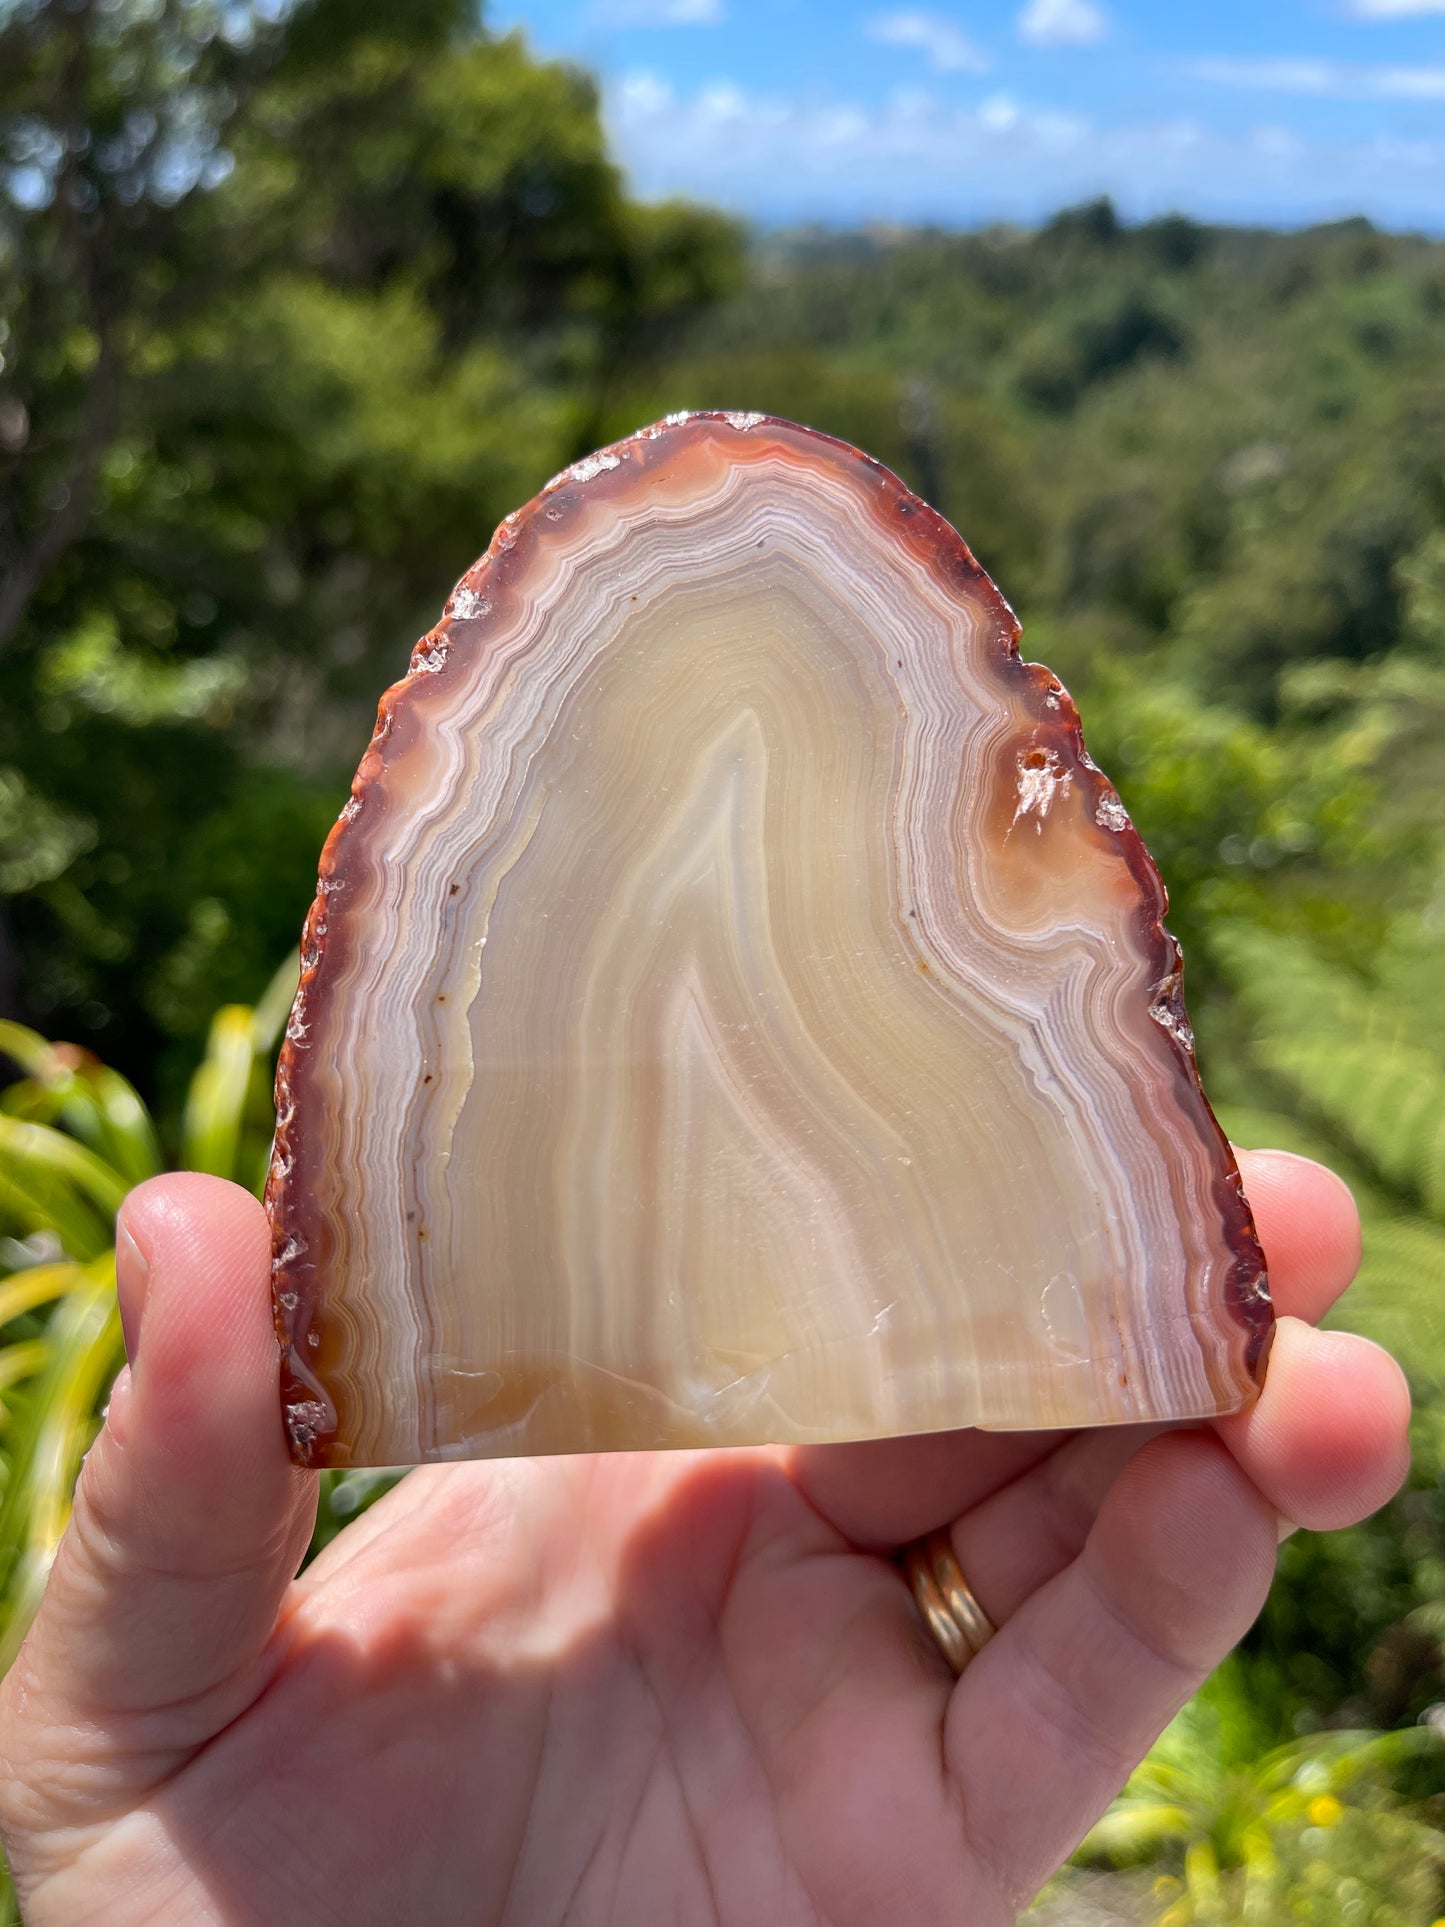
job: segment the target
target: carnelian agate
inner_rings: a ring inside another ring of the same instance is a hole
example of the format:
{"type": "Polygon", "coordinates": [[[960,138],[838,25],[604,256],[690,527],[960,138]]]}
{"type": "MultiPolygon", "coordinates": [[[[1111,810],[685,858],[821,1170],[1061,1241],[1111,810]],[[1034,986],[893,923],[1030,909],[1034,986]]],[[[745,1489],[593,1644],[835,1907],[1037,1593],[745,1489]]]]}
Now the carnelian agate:
{"type": "Polygon", "coordinates": [[[268,1191],[286,1426],[300,1462],[339,1466],[544,1452],[852,1439],[956,1427],[1062,1427],[1221,1414],[1254,1395],[1272,1325],[1262,1259],[1235,1166],[1200,1090],[1160,879],[1114,790],[1086,755],[1073,702],[1047,669],[1020,661],[1015,617],[954,531],[877,463],[822,435],[756,415],[679,415],[571,468],[503,526],[382,703],[376,732],[326,849],[278,1083],[278,1130],[268,1191]]]}

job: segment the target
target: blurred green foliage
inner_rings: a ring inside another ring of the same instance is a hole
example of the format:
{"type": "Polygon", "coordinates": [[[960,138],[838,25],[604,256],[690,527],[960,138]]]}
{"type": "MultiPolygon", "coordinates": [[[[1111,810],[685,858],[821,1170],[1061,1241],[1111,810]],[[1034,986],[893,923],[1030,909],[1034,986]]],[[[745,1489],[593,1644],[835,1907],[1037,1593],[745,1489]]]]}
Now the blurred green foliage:
{"type": "MultiPolygon", "coordinates": [[[[1416,1472],[1401,1499],[1355,1532],[1290,1540],[1267,1612],[1236,1659],[1145,1768],[1090,1850],[1160,1867],[1155,1916],[1428,1922],[1440,1911],[1439,1769],[1418,1722],[1445,1701],[1445,1059],[1438,1019],[1445,896],[1445,246],[1349,221],[1295,235],[1208,228],[1178,217],[1127,227],[1104,202],[1068,211],[1037,231],[810,233],[748,238],[710,210],[630,201],[607,153],[590,79],[480,25],[470,0],[385,9],[339,0],[0,0],[0,1006],[33,1026],[4,1033],[23,1078],[0,1101],[0,1553],[7,1625],[22,1623],[116,1351],[108,1218],[127,1184],[175,1159],[256,1181],[268,1126],[262,1019],[248,1012],[292,944],[374,703],[498,519],[571,458],[675,407],[766,408],[853,440],[892,465],[957,523],[1021,610],[1028,650],[1058,669],[1171,886],[1205,1077],[1233,1134],[1325,1157],[1354,1183],[1366,1225],[1365,1270],[1340,1317],[1400,1352],[1419,1399],[1416,1472]]],[[[368,1500],[371,1486],[341,1481],[323,1509],[322,1537],[368,1500]]]]}
{"type": "Polygon", "coordinates": [[[1330,1927],[1349,1920],[1361,1927],[1406,1927],[1433,1920],[1445,1857],[1445,1834],[1422,1809],[1412,1809],[1397,1788],[1401,1768],[1423,1759],[1434,1763],[1445,1748],[1445,1735],[1423,1726],[1388,1732],[1333,1730],[1271,1745],[1270,1727],[1250,1693],[1245,1669],[1231,1660],[1178,1716],[1081,1848],[1080,1859],[1170,1866],[1153,1884],[1157,1927],[1271,1927],[1288,1920],[1330,1927]]]}
{"type": "Polygon", "coordinates": [[[145,1083],[162,1067],[169,1098],[219,999],[255,994],[288,944],[372,703],[496,521],[553,471],[595,444],[617,383],[742,274],[737,232],[711,212],[630,202],[605,151],[592,83],[576,69],[533,61],[518,38],[478,34],[472,0],[431,0],[399,10],[315,0],[291,9],[239,0],[137,0],[71,5],[0,2],[0,887],[9,993],[44,1028],[77,1036],[145,1083]]]}

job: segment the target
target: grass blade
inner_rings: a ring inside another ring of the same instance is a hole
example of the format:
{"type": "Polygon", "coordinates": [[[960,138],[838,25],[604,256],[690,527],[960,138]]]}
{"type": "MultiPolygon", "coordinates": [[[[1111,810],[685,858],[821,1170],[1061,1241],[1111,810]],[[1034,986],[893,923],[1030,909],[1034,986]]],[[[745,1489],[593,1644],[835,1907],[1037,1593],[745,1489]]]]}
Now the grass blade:
{"type": "Polygon", "coordinates": [[[182,1130],[182,1158],[186,1168],[234,1179],[254,1058],[254,1018],[250,1007],[234,1005],[221,1008],[212,1021],[206,1056],[193,1077],[187,1097],[182,1130]]]}
{"type": "Polygon", "coordinates": [[[16,1165],[45,1172],[73,1186],[106,1217],[113,1218],[129,1188],[123,1176],[96,1154],[70,1136],[47,1125],[31,1123],[0,1115],[0,1154],[16,1165]]]}
{"type": "Polygon", "coordinates": [[[114,1255],[109,1253],[80,1272],[78,1285],[58,1302],[46,1331],[47,1364],[11,1433],[7,1484],[0,1502],[0,1578],[4,1584],[0,1638],[0,1672],[9,1669],[38,1602],[70,1510],[73,1487],[82,1457],[94,1433],[97,1404],[123,1357],[121,1331],[115,1292],[114,1255]]]}
{"type": "Polygon", "coordinates": [[[53,1044],[23,1026],[0,1020],[0,1053],[15,1060],[27,1074],[27,1080],[6,1092],[5,1109],[23,1118],[57,1121],[134,1185],[157,1173],[162,1166],[159,1143],[146,1106],[128,1080],[78,1047],[53,1044]]]}
{"type": "MultiPolygon", "coordinates": [[[[50,1349],[47,1339],[37,1339],[13,1343],[0,1350],[0,1398],[13,1385],[43,1370],[50,1358],[50,1349]]],[[[0,1424],[8,1423],[8,1413],[0,1404],[0,1424]]]]}
{"type": "Polygon", "coordinates": [[[255,1007],[253,1018],[253,1046],[257,1055],[268,1055],[276,1046],[291,1011],[299,981],[299,958],[293,955],[287,958],[275,974],[255,1007]]]}
{"type": "Polygon", "coordinates": [[[43,1166],[6,1155],[0,1145],[0,1209],[24,1226],[27,1234],[43,1231],[55,1234],[65,1252],[76,1262],[88,1262],[102,1254],[113,1240],[109,1217],[94,1210],[67,1180],[43,1166]]]}
{"type": "Polygon", "coordinates": [[[74,1264],[53,1264],[35,1266],[12,1275],[0,1283],[0,1331],[17,1318],[59,1298],[83,1284],[84,1274],[81,1266],[74,1264]]]}

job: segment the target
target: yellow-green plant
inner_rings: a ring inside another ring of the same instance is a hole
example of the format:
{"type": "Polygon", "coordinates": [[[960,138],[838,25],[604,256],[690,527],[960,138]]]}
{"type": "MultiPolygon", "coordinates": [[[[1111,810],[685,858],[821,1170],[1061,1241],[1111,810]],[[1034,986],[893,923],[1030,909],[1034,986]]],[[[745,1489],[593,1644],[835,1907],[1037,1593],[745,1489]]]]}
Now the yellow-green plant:
{"type": "Polygon", "coordinates": [[[1390,1732],[1333,1730],[1262,1749],[1262,1729],[1241,1668],[1230,1662],[1182,1711],[1079,1850],[1081,1858],[1127,1864],[1146,1861],[1164,1868],[1153,1887],[1157,1927],[1269,1927],[1291,1919],[1331,1924],[1348,1919],[1364,1927],[1425,1927],[1435,1919],[1445,1861],[1445,1834],[1400,1798],[1392,1779],[1412,1758],[1441,1748],[1441,1737],[1429,1726],[1390,1732]]]}

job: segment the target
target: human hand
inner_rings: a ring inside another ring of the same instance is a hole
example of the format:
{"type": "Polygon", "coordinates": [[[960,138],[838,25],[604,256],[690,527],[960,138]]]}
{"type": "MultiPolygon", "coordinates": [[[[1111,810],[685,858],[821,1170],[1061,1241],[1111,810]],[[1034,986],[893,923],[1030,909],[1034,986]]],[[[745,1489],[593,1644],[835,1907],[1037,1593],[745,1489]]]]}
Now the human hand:
{"type": "Polygon", "coordinates": [[[1266,1596],[1282,1520],[1322,1529],[1356,1521],[1388,1499],[1406,1472],[1407,1391],[1397,1366],[1366,1340],[1309,1328],[1353,1275],[1359,1228],[1344,1186],[1308,1162],[1263,1152],[1242,1159],[1282,1318],[1261,1401],[1211,1428],[1026,1435],[963,1433],[855,1446],[466,1464],[418,1470],[292,1580],[312,1528],[316,1481],[289,1465],[279,1420],[265,1220],[249,1194],[196,1175],[151,1181],[126,1202],[118,1263],[131,1366],[118,1380],[35,1626],[0,1692],[0,1822],[29,1926],[239,1927],[709,1923],[709,1927],[1007,1922],[1071,1850],[1178,1707],[1249,1626],[1266,1596]],[[961,1567],[999,1631],[955,1684],[921,1625],[890,1549],[949,1520],[961,1567]]]}

